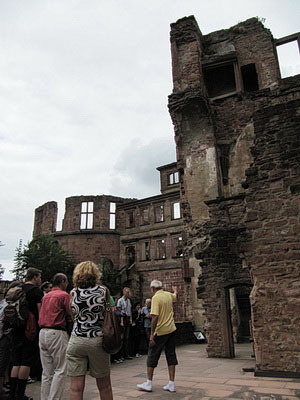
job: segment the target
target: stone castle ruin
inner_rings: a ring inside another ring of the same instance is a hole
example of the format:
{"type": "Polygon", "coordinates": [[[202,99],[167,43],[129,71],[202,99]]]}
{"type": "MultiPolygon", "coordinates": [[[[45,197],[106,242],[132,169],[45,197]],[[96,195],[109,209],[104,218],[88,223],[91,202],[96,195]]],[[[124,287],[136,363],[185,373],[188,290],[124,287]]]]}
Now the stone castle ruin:
{"type": "Polygon", "coordinates": [[[66,209],[62,230],[56,231],[57,206],[54,201],[37,208],[35,215],[34,236],[51,233],[79,262],[89,258],[98,263],[109,259],[111,267],[121,271],[123,283],[132,287],[136,297],[143,299],[149,295],[149,281],[159,278],[169,290],[172,284],[179,287],[179,300],[176,305],[175,316],[178,326],[185,327],[193,325],[194,329],[205,329],[208,343],[207,350],[209,357],[235,357],[235,342],[252,339],[255,358],[255,375],[300,377],[300,319],[299,315],[300,297],[300,220],[299,216],[300,198],[300,75],[281,79],[276,47],[295,40],[300,48],[300,33],[276,40],[256,17],[228,29],[203,36],[193,16],[179,20],[171,26],[171,43],[174,92],[169,97],[169,110],[174,126],[178,162],[159,167],[162,194],[141,200],[121,198],[112,196],[77,196],[66,199],[66,209]]]}

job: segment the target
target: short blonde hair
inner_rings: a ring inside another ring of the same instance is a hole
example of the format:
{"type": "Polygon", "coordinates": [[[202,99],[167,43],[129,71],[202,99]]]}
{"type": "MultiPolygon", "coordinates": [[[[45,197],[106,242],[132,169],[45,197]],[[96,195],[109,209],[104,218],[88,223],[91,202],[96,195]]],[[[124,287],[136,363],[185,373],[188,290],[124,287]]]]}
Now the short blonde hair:
{"type": "Polygon", "coordinates": [[[101,276],[102,275],[99,269],[96,264],[90,261],[86,261],[79,263],[75,268],[73,272],[73,281],[74,287],[81,288],[86,288],[93,287],[97,284],[99,284],[101,276]]]}

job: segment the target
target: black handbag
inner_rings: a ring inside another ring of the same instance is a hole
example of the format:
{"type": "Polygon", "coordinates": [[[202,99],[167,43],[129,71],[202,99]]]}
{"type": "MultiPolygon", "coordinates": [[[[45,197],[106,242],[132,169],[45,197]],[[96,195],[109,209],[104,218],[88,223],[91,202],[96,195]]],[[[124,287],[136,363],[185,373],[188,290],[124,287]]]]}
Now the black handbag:
{"type": "Polygon", "coordinates": [[[114,354],[121,350],[122,344],[122,338],[121,331],[118,319],[115,314],[112,308],[110,301],[110,293],[108,289],[106,289],[105,308],[104,322],[103,329],[103,348],[106,352],[110,354],[114,354]]]}

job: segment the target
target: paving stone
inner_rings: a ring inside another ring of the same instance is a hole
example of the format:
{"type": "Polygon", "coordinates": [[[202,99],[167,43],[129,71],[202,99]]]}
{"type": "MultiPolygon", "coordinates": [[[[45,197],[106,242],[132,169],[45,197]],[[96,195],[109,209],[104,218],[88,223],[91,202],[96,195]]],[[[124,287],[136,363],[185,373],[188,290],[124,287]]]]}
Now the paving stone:
{"type": "MultiPolygon", "coordinates": [[[[204,351],[200,352],[198,358],[191,360],[187,351],[200,348],[205,350],[205,345],[185,345],[177,348],[179,363],[176,373],[176,393],[165,392],[162,388],[168,381],[168,375],[166,363],[160,362],[154,374],[153,387],[153,392],[149,393],[138,391],[135,384],[144,382],[146,378],[146,358],[142,361],[138,359],[118,365],[112,365],[111,371],[114,400],[136,399],[143,400],[216,400],[222,399],[231,400],[295,400],[300,398],[296,396],[300,391],[300,380],[255,377],[250,375],[244,376],[240,370],[245,361],[224,359],[208,359],[204,351]]],[[[88,400],[100,400],[95,380],[87,374],[84,398],[88,400]]],[[[36,400],[40,400],[40,382],[36,382],[27,386],[26,394],[31,396],[36,400]]],[[[62,400],[69,400],[70,392],[70,379],[67,377],[62,400]]],[[[249,360],[246,365],[254,365],[253,360],[249,360]]],[[[246,347],[243,345],[238,345],[236,349],[246,347]]]]}

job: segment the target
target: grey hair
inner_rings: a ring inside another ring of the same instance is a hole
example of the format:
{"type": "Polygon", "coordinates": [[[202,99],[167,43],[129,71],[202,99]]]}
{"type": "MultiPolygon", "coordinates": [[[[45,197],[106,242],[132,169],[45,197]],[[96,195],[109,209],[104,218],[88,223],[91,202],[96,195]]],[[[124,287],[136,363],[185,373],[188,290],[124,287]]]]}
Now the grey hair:
{"type": "Polygon", "coordinates": [[[152,299],[148,298],[145,300],[145,304],[147,304],[147,302],[151,302],[151,300],[152,299]]]}
{"type": "Polygon", "coordinates": [[[162,287],[162,282],[157,280],[153,280],[150,285],[150,288],[161,289],[162,287]]]}

